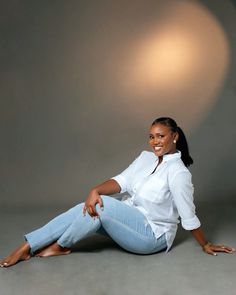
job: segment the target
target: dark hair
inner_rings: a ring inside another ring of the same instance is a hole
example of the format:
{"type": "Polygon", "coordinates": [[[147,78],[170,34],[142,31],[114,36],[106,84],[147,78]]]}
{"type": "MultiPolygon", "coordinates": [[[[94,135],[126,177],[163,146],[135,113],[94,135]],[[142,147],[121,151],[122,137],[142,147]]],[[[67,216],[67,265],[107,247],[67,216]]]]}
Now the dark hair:
{"type": "Polygon", "coordinates": [[[178,140],[176,144],[176,148],[181,151],[181,158],[186,167],[191,166],[189,165],[193,164],[193,160],[189,153],[189,150],[187,141],[183,131],[182,130],[172,118],[166,117],[160,117],[153,121],[152,126],[156,124],[161,124],[167,126],[174,132],[178,132],[179,136],[178,140]]]}

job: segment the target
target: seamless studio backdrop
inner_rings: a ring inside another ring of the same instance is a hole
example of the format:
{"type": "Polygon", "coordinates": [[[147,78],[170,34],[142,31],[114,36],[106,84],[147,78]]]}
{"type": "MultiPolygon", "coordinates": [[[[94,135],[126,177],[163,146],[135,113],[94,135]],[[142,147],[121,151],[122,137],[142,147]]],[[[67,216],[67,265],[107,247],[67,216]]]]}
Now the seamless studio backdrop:
{"type": "MultiPolygon", "coordinates": [[[[214,243],[224,243],[236,248],[235,230],[236,226],[235,176],[236,116],[236,3],[232,0],[164,0],[107,0],[91,1],[75,0],[39,1],[9,0],[0,2],[0,62],[0,88],[1,94],[0,121],[0,230],[1,236],[0,259],[22,242],[22,235],[39,227],[55,216],[85,199],[91,187],[119,173],[143,150],[148,150],[148,130],[152,121],[159,116],[169,116],[174,118],[186,133],[195,163],[190,169],[193,175],[197,213],[207,238],[214,243]]],[[[235,288],[235,255],[206,255],[187,231],[182,230],[180,225],[172,251],[150,255],[133,255],[122,250],[110,239],[96,235],[78,243],[71,255],[41,259],[34,258],[10,268],[0,268],[1,294],[8,295],[17,294],[121,295],[157,294],[162,295],[232,295],[235,288]]]]}
{"type": "Polygon", "coordinates": [[[195,201],[203,206],[208,203],[235,205],[235,161],[236,131],[235,127],[236,93],[236,11],[234,2],[229,0],[219,1],[208,0],[196,1],[133,1],[47,1],[33,2],[12,0],[1,2],[1,85],[1,103],[0,192],[0,205],[6,208],[18,208],[28,206],[68,206],[84,200],[92,186],[120,172],[144,149],[148,149],[148,127],[155,118],[161,116],[172,116],[187,133],[191,152],[195,162],[191,169],[195,186],[195,201]]]}

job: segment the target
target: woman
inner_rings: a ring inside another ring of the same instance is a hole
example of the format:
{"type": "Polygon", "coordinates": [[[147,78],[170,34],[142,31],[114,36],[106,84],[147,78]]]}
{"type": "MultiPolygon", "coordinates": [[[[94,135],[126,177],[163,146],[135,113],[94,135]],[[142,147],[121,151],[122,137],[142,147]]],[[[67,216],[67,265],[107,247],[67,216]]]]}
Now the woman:
{"type": "Polygon", "coordinates": [[[98,233],[109,236],[125,250],[139,254],[151,254],[170,249],[176,234],[177,226],[180,217],[183,228],[191,232],[199,244],[206,253],[214,255],[218,252],[234,253],[235,249],[224,245],[214,245],[207,241],[200,227],[200,222],[195,213],[195,207],[193,201],[193,186],[191,180],[191,175],[187,167],[194,162],[189,154],[187,141],[183,132],[173,119],[163,117],[155,120],[150,127],[149,136],[149,144],[153,152],[143,151],[130,166],[120,174],[93,188],[86,199],[85,203],[81,203],[55,218],[43,227],[25,235],[25,242],[10,255],[0,262],[1,267],[8,267],[22,260],[27,260],[32,256],[46,257],[69,254],[73,245],[91,234],[98,233]],[[128,199],[120,201],[108,196],[113,194],[127,192],[131,195],[128,199]]]}

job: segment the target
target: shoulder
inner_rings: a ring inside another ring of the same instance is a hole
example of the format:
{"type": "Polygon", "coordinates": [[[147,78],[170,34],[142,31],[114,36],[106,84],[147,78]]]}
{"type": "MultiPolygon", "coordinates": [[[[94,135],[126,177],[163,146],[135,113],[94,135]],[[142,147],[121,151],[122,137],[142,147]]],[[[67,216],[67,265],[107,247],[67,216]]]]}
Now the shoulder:
{"type": "Polygon", "coordinates": [[[189,170],[184,164],[181,159],[178,159],[178,160],[171,162],[168,163],[168,172],[169,180],[172,181],[190,181],[191,183],[192,176],[191,172],[189,170]]]}
{"type": "Polygon", "coordinates": [[[141,152],[139,157],[144,159],[148,159],[153,160],[157,159],[156,155],[152,152],[144,150],[144,151],[141,152]]]}

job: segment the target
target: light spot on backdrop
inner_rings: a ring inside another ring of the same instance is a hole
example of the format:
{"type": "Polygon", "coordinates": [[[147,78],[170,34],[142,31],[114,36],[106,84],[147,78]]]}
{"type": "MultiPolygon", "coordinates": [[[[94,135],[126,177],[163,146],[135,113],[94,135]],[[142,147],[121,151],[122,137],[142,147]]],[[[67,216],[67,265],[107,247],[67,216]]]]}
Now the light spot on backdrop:
{"type": "Polygon", "coordinates": [[[220,24],[211,12],[201,5],[195,2],[185,1],[175,1],[162,6],[163,11],[160,17],[152,25],[149,30],[131,45],[126,56],[120,66],[120,75],[118,84],[122,93],[121,97],[129,104],[133,104],[133,112],[129,115],[139,118],[141,114],[144,119],[150,120],[150,116],[163,115],[172,115],[179,121],[190,128],[200,123],[210,110],[216,101],[219,93],[223,86],[229,62],[229,49],[226,36],[220,24]]]}
{"type": "MultiPolygon", "coordinates": [[[[105,6],[98,5],[99,9],[88,11],[88,15],[78,22],[77,14],[71,24],[71,14],[68,14],[65,26],[68,27],[67,34],[67,54],[64,54],[65,61],[62,78],[62,85],[66,84],[72,95],[76,97],[79,107],[74,106],[70,113],[74,113],[73,117],[77,125],[78,118],[90,122],[95,110],[98,115],[106,111],[106,116],[100,122],[100,127],[106,128],[108,119],[118,121],[120,126],[125,128],[127,120],[131,120],[133,126],[138,129],[149,125],[151,120],[157,116],[166,115],[174,117],[185,128],[190,130],[199,125],[211,110],[220,95],[227,73],[230,57],[229,47],[227,37],[220,23],[211,11],[197,1],[171,0],[144,3],[134,11],[132,2],[106,2],[105,6]],[[82,34],[86,30],[86,35],[82,34]]],[[[223,9],[228,9],[226,4],[223,9]]]]}

